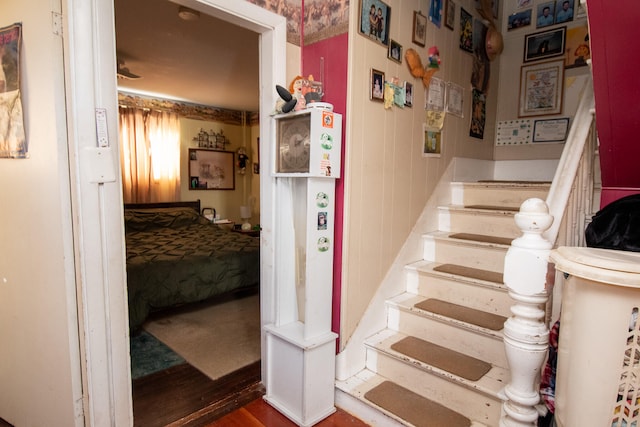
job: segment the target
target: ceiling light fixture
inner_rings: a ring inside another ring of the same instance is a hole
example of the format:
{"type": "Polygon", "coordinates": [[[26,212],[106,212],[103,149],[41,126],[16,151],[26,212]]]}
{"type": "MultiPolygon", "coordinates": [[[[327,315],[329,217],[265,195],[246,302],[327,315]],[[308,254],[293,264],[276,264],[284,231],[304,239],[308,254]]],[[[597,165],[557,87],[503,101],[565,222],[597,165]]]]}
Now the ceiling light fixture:
{"type": "Polygon", "coordinates": [[[180,6],[179,8],[178,15],[180,18],[186,21],[191,21],[196,20],[200,17],[200,13],[198,11],[188,8],[184,6],[180,6]]]}

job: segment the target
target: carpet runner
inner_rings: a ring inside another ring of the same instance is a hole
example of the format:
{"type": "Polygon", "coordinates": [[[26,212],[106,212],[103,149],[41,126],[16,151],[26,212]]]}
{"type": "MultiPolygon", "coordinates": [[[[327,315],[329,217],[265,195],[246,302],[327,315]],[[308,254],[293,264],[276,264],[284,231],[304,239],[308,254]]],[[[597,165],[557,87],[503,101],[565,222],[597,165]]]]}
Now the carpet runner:
{"type": "Polygon", "coordinates": [[[452,264],[442,264],[433,268],[434,271],[462,276],[469,278],[477,279],[491,282],[499,284],[503,284],[503,274],[497,272],[479,269],[452,264]]]}
{"type": "Polygon", "coordinates": [[[365,394],[365,398],[380,407],[410,423],[416,427],[468,427],[472,424],[469,419],[435,402],[429,400],[407,389],[389,381],[385,381],[365,394]]]}

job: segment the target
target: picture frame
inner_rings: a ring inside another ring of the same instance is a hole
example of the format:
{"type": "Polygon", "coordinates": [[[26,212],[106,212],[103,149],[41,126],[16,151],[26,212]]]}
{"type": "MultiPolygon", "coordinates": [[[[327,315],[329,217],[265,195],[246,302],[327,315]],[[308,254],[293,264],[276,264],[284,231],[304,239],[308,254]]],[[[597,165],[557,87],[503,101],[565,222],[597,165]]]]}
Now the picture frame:
{"type": "Polygon", "coordinates": [[[555,10],[555,18],[554,23],[559,24],[568,22],[573,21],[574,17],[575,0],[557,0],[555,10]]]}
{"type": "Polygon", "coordinates": [[[523,65],[521,68],[520,83],[519,106],[518,117],[542,116],[560,114],[562,111],[563,91],[564,85],[564,60],[559,60],[551,61],[529,65],[523,65]]]}
{"type": "Polygon", "coordinates": [[[554,57],[564,55],[566,39],[566,31],[567,27],[563,26],[549,30],[525,35],[524,48],[524,62],[536,61],[554,57]]]}
{"type": "Polygon", "coordinates": [[[413,18],[412,41],[413,43],[422,47],[426,46],[426,34],[427,18],[424,14],[423,16],[420,11],[414,11],[413,18]]]}
{"type": "Polygon", "coordinates": [[[583,25],[567,29],[565,44],[565,68],[575,68],[589,65],[588,62],[591,57],[591,54],[589,42],[589,29],[586,23],[583,25]]]}
{"type": "Polygon", "coordinates": [[[472,53],[473,51],[473,18],[471,14],[461,7],[460,10],[460,28],[459,47],[463,50],[472,53]]]}
{"type": "Polygon", "coordinates": [[[404,82],[405,96],[405,101],[404,105],[407,107],[412,107],[413,105],[413,84],[410,82],[406,81],[404,82]]]}
{"type": "Polygon", "coordinates": [[[456,5],[453,0],[445,0],[444,15],[444,25],[451,30],[454,30],[455,18],[455,13],[456,5]]]}
{"type": "Polygon", "coordinates": [[[385,74],[384,72],[371,68],[370,77],[370,83],[369,92],[370,100],[374,101],[383,102],[384,100],[384,94],[385,74]]]}
{"type": "Polygon", "coordinates": [[[430,0],[429,15],[429,20],[440,29],[442,20],[442,0],[430,0]]]}
{"type": "Polygon", "coordinates": [[[517,12],[509,15],[508,20],[507,31],[518,29],[530,25],[531,21],[532,9],[528,9],[526,10],[517,12]]]}
{"type": "Polygon", "coordinates": [[[533,134],[532,143],[554,143],[565,142],[569,129],[569,117],[564,118],[535,120],[533,126],[533,134]]]}
{"type": "Polygon", "coordinates": [[[442,131],[432,129],[427,126],[427,124],[423,124],[423,140],[422,157],[441,157],[442,147],[442,131]]]}
{"type": "Polygon", "coordinates": [[[189,190],[235,190],[235,153],[230,151],[225,151],[194,148],[189,148],[189,190]]]}
{"type": "Polygon", "coordinates": [[[540,28],[548,26],[554,24],[555,16],[555,0],[542,3],[537,6],[536,13],[536,28],[540,28]]]}
{"type": "Polygon", "coordinates": [[[359,7],[360,14],[359,19],[359,33],[364,36],[382,45],[389,46],[389,34],[391,9],[388,4],[380,0],[360,0],[359,7]]]}
{"type": "Polygon", "coordinates": [[[401,44],[392,39],[390,39],[387,57],[395,62],[400,63],[401,65],[402,62],[403,48],[401,44]]]}

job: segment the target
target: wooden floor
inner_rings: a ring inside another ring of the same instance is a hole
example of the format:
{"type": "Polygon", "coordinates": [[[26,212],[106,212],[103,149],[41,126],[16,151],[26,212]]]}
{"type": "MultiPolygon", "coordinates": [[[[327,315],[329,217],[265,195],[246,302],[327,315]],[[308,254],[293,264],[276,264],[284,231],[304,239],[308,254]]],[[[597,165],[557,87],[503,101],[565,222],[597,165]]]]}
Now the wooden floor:
{"type": "MultiPolygon", "coordinates": [[[[295,427],[296,425],[263,400],[261,397],[240,408],[214,422],[206,427],[295,427]]],[[[316,427],[364,427],[368,425],[344,411],[338,408],[336,412],[316,425],[316,427]]]]}
{"type": "MultiPolygon", "coordinates": [[[[260,361],[232,373],[214,382],[196,369],[186,363],[134,380],[133,385],[133,405],[134,427],[233,427],[292,427],[296,425],[263,400],[264,387],[260,381],[260,361]]],[[[316,425],[320,427],[339,427],[343,426],[360,427],[367,425],[344,411],[338,409],[336,413],[316,425]]]]}

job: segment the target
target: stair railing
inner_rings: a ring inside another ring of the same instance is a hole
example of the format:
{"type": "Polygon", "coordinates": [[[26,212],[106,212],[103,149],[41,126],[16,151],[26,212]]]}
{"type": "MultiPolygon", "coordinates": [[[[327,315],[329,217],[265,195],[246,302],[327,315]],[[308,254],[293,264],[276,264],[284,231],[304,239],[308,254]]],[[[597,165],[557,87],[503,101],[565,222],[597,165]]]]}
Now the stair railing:
{"type": "Polygon", "coordinates": [[[594,156],[597,142],[594,119],[594,99],[592,82],[590,77],[585,85],[563,152],[546,201],[535,198],[525,200],[515,218],[516,223],[522,232],[522,236],[514,240],[505,257],[504,282],[515,302],[511,309],[513,315],[505,323],[503,332],[506,354],[511,376],[509,383],[505,386],[500,427],[528,427],[537,425],[539,414],[540,395],[539,391],[540,375],[547,354],[549,339],[549,321],[547,309],[555,278],[555,270],[549,262],[550,250],[557,244],[577,246],[584,244],[584,227],[586,223],[586,212],[592,212],[593,207],[594,171],[594,156]]]}

